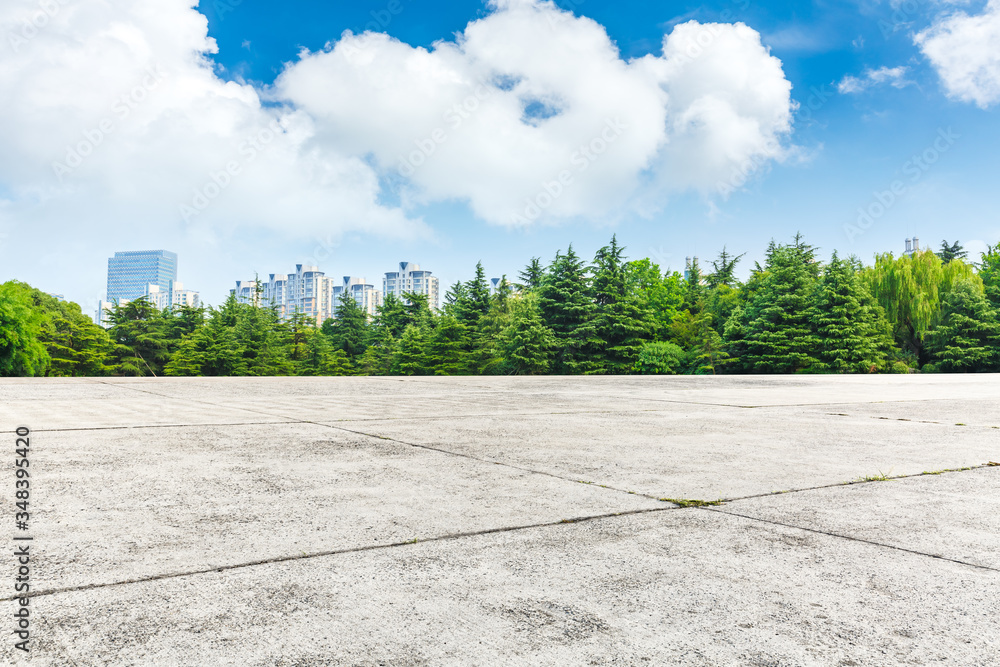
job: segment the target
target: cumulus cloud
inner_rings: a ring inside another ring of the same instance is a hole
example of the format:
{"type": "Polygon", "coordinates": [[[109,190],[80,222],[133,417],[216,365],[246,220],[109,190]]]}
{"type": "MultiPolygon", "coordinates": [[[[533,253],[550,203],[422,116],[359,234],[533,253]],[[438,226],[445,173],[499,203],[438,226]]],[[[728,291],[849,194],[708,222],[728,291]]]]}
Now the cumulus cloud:
{"type": "Polygon", "coordinates": [[[379,175],[358,155],[329,146],[318,152],[310,142],[314,134],[312,119],[289,104],[268,108],[252,86],[219,79],[209,58],[217,46],[207,35],[207,21],[186,0],[134,3],[125,1],[53,3],[9,2],[0,7],[0,35],[5,35],[0,72],[0,97],[11,102],[0,106],[0,182],[9,193],[8,215],[39,226],[64,226],[69,218],[96,231],[112,233],[135,228],[138,222],[175,228],[234,225],[264,227],[310,236],[328,228],[360,229],[393,235],[412,229],[401,210],[379,205],[379,175]]]}
{"type": "Polygon", "coordinates": [[[764,161],[782,157],[781,138],[791,130],[790,86],[777,59],[769,55],[756,32],[744,25],[682,23],[663,39],[663,54],[624,62],[602,26],[589,19],[574,17],[549,3],[505,2],[492,14],[469,25],[457,41],[437,43],[432,50],[411,47],[385,35],[347,33],[319,53],[305,53],[279,77],[272,92],[276,99],[291,100],[314,119],[324,142],[369,151],[381,167],[407,176],[408,195],[417,201],[450,198],[466,199],[479,217],[500,224],[523,224],[539,217],[607,217],[635,205],[637,193],[712,189],[749,158],[764,161]]]}
{"type": "Polygon", "coordinates": [[[984,109],[1000,101],[1000,0],[989,0],[981,14],[958,12],[942,16],[931,26],[914,37],[915,42],[935,68],[949,97],[966,102],[971,102],[984,109]]]}
{"type": "Polygon", "coordinates": [[[881,85],[886,84],[896,88],[902,88],[913,83],[906,79],[907,67],[901,66],[891,68],[883,66],[877,69],[867,69],[862,77],[857,77],[849,75],[844,77],[837,85],[838,92],[845,94],[853,94],[860,93],[870,88],[881,85]]]}
{"type": "Polygon", "coordinates": [[[0,106],[0,215],[56,229],[69,217],[89,230],[124,231],[138,224],[230,230],[259,227],[299,236],[360,230],[393,236],[426,233],[422,221],[412,219],[414,206],[432,201],[466,200],[479,218],[497,224],[527,224],[540,219],[606,218],[659,205],[668,193],[691,189],[710,191],[749,162],[759,166],[784,156],[783,140],[791,130],[791,88],[778,62],[747,25],[683,23],[663,38],[663,55],[625,61],[600,24],[558,9],[552,2],[497,0],[488,16],[470,23],[454,41],[442,41],[427,49],[410,46],[382,33],[346,33],[319,52],[304,52],[266,89],[222,79],[210,57],[218,50],[192,0],[53,2],[41,21],[37,2],[14,0],[0,6],[0,35],[7,35],[0,71],[0,97],[17,102],[0,106]]]}

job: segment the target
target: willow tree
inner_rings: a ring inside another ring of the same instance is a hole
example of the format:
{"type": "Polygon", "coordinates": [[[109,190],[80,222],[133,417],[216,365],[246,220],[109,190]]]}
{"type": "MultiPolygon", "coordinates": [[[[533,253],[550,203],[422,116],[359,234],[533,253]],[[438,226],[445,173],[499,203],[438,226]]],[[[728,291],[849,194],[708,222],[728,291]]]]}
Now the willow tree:
{"type": "Polygon", "coordinates": [[[864,272],[871,292],[885,312],[897,340],[903,349],[916,355],[925,363],[924,335],[940,318],[943,298],[957,282],[968,280],[981,292],[983,283],[970,265],[958,259],[954,259],[946,264],[932,251],[928,250],[896,258],[890,253],[877,255],[875,265],[864,272]]]}

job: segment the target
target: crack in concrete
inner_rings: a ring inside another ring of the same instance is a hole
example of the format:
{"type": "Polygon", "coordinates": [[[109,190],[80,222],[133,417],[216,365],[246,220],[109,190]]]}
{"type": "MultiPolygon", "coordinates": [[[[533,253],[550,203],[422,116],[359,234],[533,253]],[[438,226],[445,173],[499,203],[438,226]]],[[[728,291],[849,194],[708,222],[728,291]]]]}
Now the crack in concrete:
{"type": "MultiPolygon", "coordinates": [[[[573,483],[588,483],[584,481],[544,471],[518,466],[508,463],[483,458],[430,445],[407,442],[392,437],[379,435],[354,430],[337,425],[298,418],[246,408],[240,408],[253,413],[271,417],[294,420],[286,423],[308,424],[341,431],[376,439],[386,440],[407,446],[436,452],[488,464],[497,465],[520,471],[549,477],[573,483]]],[[[626,494],[644,497],[660,502],[659,497],[604,485],[600,485],[603,488],[626,494]]],[[[194,402],[215,407],[225,407],[207,401],[188,399],[190,402],[194,402]]],[[[153,392],[140,390],[153,395],[162,396],[153,392]]]]}
{"type": "Polygon", "coordinates": [[[859,479],[822,485],[792,489],[785,491],[777,491],[723,499],[724,503],[736,502],[744,500],[786,495],[817,490],[821,490],[863,484],[872,484],[881,482],[944,474],[964,472],[986,468],[995,466],[992,462],[959,468],[947,469],[893,476],[888,476],[884,479],[859,479]]]}
{"type": "MultiPolygon", "coordinates": [[[[168,573],[99,584],[91,584],[34,592],[22,597],[36,597],[170,579],[278,563],[400,547],[425,542],[437,542],[477,536],[542,528],[609,518],[675,510],[691,509],[715,512],[744,519],[837,538],[995,572],[1000,569],[898,546],[757,517],[710,506],[679,507],[671,503],[671,506],[622,511],[540,523],[453,533],[424,539],[417,539],[380,545],[373,545],[278,557],[175,573],[168,573]]],[[[659,497],[566,477],[555,474],[482,458],[433,446],[407,442],[384,436],[375,435],[338,426],[245,408],[240,409],[271,417],[292,420],[273,424],[307,424],[339,430],[366,437],[387,440],[411,447],[423,449],[545,476],[573,483],[583,483],[614,491],[665,502],[659,497]]],[[[721,500],[726,504],[743,500],[858,484],[875,483],[876,480],[856,480],[852,481],[721,500]]],[[[227,407],[202,400],[180,399],[133,387],[127,387],[150,395],[218,407],[227,407]]],[[[980,465],[940,472],[957,472],[995,466],[992,462],[980,465]]],[[[896,476],[888,479],[902,479],[940,473],[923,473],[896,476]]],[[[740,406],[728,405],[723,407],[751,408],[762,407],[794,407],[790,406],[740,406]]],[[[4,597],[9,602],[22,596],[4,597]]],[[[686,403],[681,401],[666,402],[686,403]]]]}
{"type": "MultiPolygon", "coordinates": [[[[299,422],[277,421],[275,422],[246,422],[224,423],[180,424],[152,424],[117,426],[103,426],[83,428],[66,428],[32,429],[32,433],[78,432],[110,430],[130,430],[164,428],[187,428],[210,427],[249,426],[274,425],[291,425],[299,422]]],[[[13,433],[16,431],[5,431],[2,433],[13,433]]]]}
{"type": "Polygon", "coordinates": [[[419,544],[455,540],[464,538],[558,526],[568,524],[580,523],[610,518],[683,509],[676,507],[656,507],[607,513],[529,524],[460,532],[430,537],[423,539],[416,538],[409,540],[383,544],[362,546],[269,558],[179,572],[166,573],[102,583],[78,585],[32,592],[22,595],[0,598],[4,601],[12,601],[22,597],[31,598],[157,581],[241,569],[258,566],[348,554],[391,549],[419,544]]]}
{"type": "Polygon", "coordinates": [[[813,533],[846,540],[899,551],[915,555],[923,556],[994,572],[1000,572],[1000,568],[993,567],[946,557],[938,554],[933,554],[903,547],[838,533],[796,525],[779,521],[771,520],[712,507],[697,507],[698,510],[715,512],[759,522],[813,533]]]}

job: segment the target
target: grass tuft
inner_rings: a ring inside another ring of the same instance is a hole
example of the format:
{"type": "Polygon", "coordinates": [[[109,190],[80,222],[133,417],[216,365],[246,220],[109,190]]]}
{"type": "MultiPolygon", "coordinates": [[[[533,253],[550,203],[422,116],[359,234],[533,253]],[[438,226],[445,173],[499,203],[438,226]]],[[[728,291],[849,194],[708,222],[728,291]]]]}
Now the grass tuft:
{"type": "Polygon", "coordinates": [[[664,498],[660,498],[660,501],[665,502],[669,502],[683,508],[692,507],[715,506],[723,505],[723,500],[708,501],[695,499],[684,499],[664,498]]]}
{"type": "Polygon", "coordinates": [[[878,475],[871,475],[865,476],[858,478],[857,482],[867,482],[886,481],[890,481],[893,479],[887,474],[883,473],[879,471],[878,475]]]}

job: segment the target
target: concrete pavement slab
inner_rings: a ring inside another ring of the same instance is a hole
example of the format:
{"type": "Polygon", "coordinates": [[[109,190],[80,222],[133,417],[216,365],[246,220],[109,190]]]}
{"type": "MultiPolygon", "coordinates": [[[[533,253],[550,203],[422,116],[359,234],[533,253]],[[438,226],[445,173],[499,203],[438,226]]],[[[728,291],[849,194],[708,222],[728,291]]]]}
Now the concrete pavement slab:
{"type": "Polygon", "coordinates": [[[759,410],[708,406],[683,406],[655,412],[531,415],[463,418],[430,423],[404,420],[356,423],[343,426],[365,433],[439,447],[490,460],[660,497],[708,499],[730,498],[844,482],[883,472],[898,475],[981,464],[1000,457],[1000,441],[996,429],[848,418],[804,413],[791,408],[759,410]]]}
{"type": "Polygon", "coordinates": [[[695,509],[685,509],[412,545],[36,598],[39,623],[37,664],[278,665],[823,665],[952,664],[988,666],[1000,662],[995,620],[1000,610],[1000,574],[870,545],[695,509]]]}
{"type": "Polygon", "coordinates": [[[31,457],[34,611],[32,663],[44,665],[602,664],[773,665],[1000,664],[995,618],[1000,610],[996,508],[998,467],[745,499],[756,493],[824,486],[868,475],[916,473],[1000,461],[998,430],[990,428],[1000,390],[994,376],[809,377],[764,378],[126,378],[0,381],[0,432],[24,424],[34,429],[31,457]],[[627,491],[677,498],[745,497],[718,507],[680,509],[627,491]]]}
{"type": "Polygon", "coordinates": [[[744,500],[721,507],[721,511],[872,541],[970,563],[1000,569],[1000,466],[836,487],[744,500]]]}
{"type": "Polygon", "coordinates": [[[663,506],[654,500],[396,443],[311,424],[276,424],[228,427],[157,428],[35,433],[31,464],[34,492],[33,519],[41,556],[36,563],[37,581],[47,589],[104,583],[166,573],[203,569],[255,560],[374,545],[465,532],[663,506]]]}

